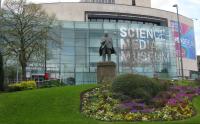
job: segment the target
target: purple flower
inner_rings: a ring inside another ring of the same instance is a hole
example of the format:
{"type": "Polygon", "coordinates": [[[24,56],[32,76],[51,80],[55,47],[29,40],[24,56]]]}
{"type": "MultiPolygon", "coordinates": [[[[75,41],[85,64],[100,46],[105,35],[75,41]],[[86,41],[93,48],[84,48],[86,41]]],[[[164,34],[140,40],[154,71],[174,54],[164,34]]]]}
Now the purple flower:
{"type": "Polygon", "coordinates": [[[134,109],[133,109],[129,112],[135,113],[140,112],[138,110],[134,109]]]}
{"type": "Polygon", "coordinates": [[[196,92],[199,96],[200,94],[200,87],[199,87],[196,89],[196,92]]]}
{"type": "Polygon", "coordinates": [[[170,99],[169,99],[167,103],[168,105],[172,105],[172,106],[176,105],[178,101],[176,100],[178,99],[172,98],[170,99]]]}
{"type": "Polygon", "coordinates": [[[136,106],[138,104],[135,102],[127,102],[123,103],[124,106],[133,107],[131,106],[136,106]]]}
{"type": "Polygon", "coordinates": [[[121,104],[120,103],[120,108],[128,110],[133,113],[137,112],[141,112],[139,111],[145,109],[145,107],[146,107],[144,103],[139,103],[132,101],[128,101],[130,102],[125,102],[121,104]]]}
{"type": "Polygon", "coordinates": [[[145,104],[143,103],[139,103],[131,101],[132,102],[128,102],[122,103],[123,106],[130,107],[143,107],[141,108],[145,107],[145,104]]]}

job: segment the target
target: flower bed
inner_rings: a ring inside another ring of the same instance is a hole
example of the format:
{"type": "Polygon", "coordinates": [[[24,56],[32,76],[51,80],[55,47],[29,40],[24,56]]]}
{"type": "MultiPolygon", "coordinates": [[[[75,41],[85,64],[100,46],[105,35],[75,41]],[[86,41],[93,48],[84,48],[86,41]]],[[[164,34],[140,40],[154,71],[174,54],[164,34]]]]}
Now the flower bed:
{"type": "Polygon", "coordinates": [[[196,96],[200,94],[200,88],[187,86],[171,86],[168,91],[163,92],[154,97],[153,100],[152,104],[147,105],[140,100],[133,99],[128,101],[121,101],[118,99],[114,97],[114,95],[111,91],[109,86],[104,86],[97,88],[95,88],[89,91],[84,93],[82,96],[82,106],[81,111],[88,117],[89,117],[100,120],[109,121],[120,121],[118,120],[134,121],[167,120],[167,121],[172,120],[179,120],[192,117],[195,113],[191,101],[194,96],[196,96]]]}

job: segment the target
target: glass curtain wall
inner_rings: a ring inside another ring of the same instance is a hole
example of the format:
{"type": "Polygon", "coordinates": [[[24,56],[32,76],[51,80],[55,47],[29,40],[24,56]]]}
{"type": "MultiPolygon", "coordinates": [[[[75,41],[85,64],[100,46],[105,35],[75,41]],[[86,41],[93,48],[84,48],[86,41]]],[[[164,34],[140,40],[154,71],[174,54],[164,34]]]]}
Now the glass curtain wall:
{"type": "Polygon", "coordinates": [[[114,4],[115,2],[115,0],[83,0],[79,1],[82,2],[95,3],[101,3],[110,4],[114,4]]]}
{"type": "Polygon", "coordinates": [[[55,45],[53,44],[49,45],[49,50],[51,54],[49,59],[47,62],[47,70],[49,73],[51,78],[57,78],[62,79],[66,84],[67,78],[75,78],[77,84],[81,84],[96,83],[96,63],[102,61],[102,59],[99,55],[99,49],[102,36],[103,38],[104,33],[108,33],[113,40],[113,44],[115,49],[117,53],[114,55],[112,55],[112,61],[117,64],[117,70],[118,74],[127,73],[136,73],[153,77],[157,76],[163,78],[168,78],[176,76],[176,66],[175,45],[172,39],[171,30],[168,28],[145,24],[121,23],[97,22],[66,22],[62,22],[62,27],[60,30],[60,35],[61,45],[55,45]]]}

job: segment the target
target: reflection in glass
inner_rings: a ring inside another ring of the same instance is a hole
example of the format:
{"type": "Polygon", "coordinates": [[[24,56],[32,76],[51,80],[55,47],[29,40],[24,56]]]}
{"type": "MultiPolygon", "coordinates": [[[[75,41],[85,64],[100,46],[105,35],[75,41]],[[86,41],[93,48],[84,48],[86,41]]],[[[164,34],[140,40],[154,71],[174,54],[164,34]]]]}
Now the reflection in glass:
{"type": "Polygon", "coordinates": [[[61,77],[63,81],[70,77],[75,78],[77,84],[92,83],[96,83],[96,63],[102,60],[99,56],[99,48],[101,39],[104,33],[108,33],[112,37],[113,41],[114,48],[116,49],[117,54],[112,56],[112,60],[117,64],[117,68],[118,74],[125,73],[136,73],[152,77],[158,75],[164,78],[172,77],[176,76],[176,59],[175,52],[174,43],[172,39],[171,30],[165,27],[161,27],[150,24],[140,24],[133,22],[124,23],[124,20],[119,20],[117,24],[116,21],[111,24],[112,20],[107,20],[103,22],[62,22],[63,26],[61,30],[61,39],[63,43],[61,46],[61,49],[54,45],[50,45],[49,49],[50,53],[52,53],[50,58],[47,62],[48,70],[54,78],[59,78],[59,70],[61,67],[61,77]]]}

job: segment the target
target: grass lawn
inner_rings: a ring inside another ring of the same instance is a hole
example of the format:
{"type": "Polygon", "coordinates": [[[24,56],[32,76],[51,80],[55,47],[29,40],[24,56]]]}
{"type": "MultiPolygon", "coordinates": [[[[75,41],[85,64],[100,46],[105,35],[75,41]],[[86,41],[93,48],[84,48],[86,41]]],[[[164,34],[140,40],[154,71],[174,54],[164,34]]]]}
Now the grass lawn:
{"type": "Polygon", "coordinates": [[[55,88],[43,89],[27,91],[12,93],[0,93],[0,124],[130,124],[128,123],[137,124],[200,124],[200,97],[196,97],[193,101],[195,107],[198,113],[196,116],[189,119],[180,121],[158,122],[106,122],[94,120],[86,117],[79,112],[80,104],[80,93],[85,90],[89,88],[95,87],[97,85],[82,85],[78,86],[72,86],[59,88],[55,88]]]}

